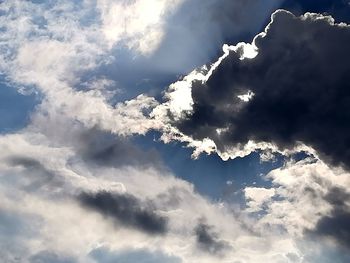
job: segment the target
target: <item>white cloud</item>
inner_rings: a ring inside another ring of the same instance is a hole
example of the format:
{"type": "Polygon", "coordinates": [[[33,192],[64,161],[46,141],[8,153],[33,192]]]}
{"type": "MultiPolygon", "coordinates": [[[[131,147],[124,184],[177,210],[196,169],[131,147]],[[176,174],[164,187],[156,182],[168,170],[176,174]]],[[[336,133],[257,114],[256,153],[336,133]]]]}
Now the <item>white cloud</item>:
{"type": "Polygon", "coordinates": [[[124,41],[129,48],[134,49],[141,53],[146,55],[151,53],[158,47],[162,40],[164,33],[164,29],[163,28],[167,18],[170,16],[183,1],[184,0],[172,0],[170,1],[162,0],[140,1],[142,0],[130,1],[121,1],[99,0],[97,2],[97,6],[101,13],[102,27],[102,31],[104,34],[109,45],[112,46],[121,41],[124,41]]]}
{"type": "Polygon", "coordinates": [[[268,192],[264,190],[262,195],[257,189],[246,188],[246,196],[248,200],[248,207],[247,211],[252,212],[257,211],[264,204],[264,211],[266,211],[266,215],[262,216],[259,220],[262,225],[266,225],[274,227],[282,227],[289,233],[294,236],[303,237],[305,230],[313,230],[320,218],[329,215],[333,208],[331,204],[324,198],[335,188],[346,188],[350,186],[349,174],[341,169],[330,167],[321,161],[313,159],[306,159],[296,163],[292,162],[287,164],[283,167],[272,171],[265,176],[273,182],[273,187],[268,192]],[[277,198],[268,199],[273,196],[277,198]]]}
{"type": "Polygon", "coordinates": [[[248,201],[247,205],[248,207],[247,211],[250,212],[257,212],[261,210],[263,210],[263,205],[267,202],[271,200],[271,199],[275,194],[275,189],[269,189],[257,187],[246,187],[244,190],[246,200],[248,201]]]}

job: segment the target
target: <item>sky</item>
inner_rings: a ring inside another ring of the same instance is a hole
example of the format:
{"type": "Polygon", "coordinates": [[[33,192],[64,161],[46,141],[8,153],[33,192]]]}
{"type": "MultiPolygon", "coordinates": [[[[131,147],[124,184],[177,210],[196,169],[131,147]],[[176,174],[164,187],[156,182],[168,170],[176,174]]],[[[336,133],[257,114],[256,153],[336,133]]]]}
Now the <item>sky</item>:
{"type": "Polygon", "coordinates": [[[109,0],[2,0],[0,4],[0,256],[3,263],[255,263],[350,263],[350,72],[350,2],[346,0],[109,0]]]}

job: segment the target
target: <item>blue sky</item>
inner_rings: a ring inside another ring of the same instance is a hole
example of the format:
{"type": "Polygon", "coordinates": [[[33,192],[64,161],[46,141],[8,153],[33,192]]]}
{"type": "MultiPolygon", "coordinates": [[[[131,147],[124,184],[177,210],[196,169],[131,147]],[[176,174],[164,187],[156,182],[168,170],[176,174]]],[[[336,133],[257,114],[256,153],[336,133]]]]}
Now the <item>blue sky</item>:
{"type": "Polygon", "coordinates": [[[5,79],[1,79],[1,90],[0,88],[1,96],[1,106],[0,110],[1,118],[1,126],[0,124],[1,133],[8,133],[13,132],[20,129],[24,127],[28,124],[30,118],[30,114],[34,109],[35,105],[37,105],[40,101],[40,96],[32,93],[30,94],[22,94],[15,89],[11,84],[7,83],[5,79]]]}
{"type": "Polygon", "coordinates": [[[0,150],[0,196],[4,203],[0,205],[0,257],[6,262],[148,262],[219,262],[252,263],[261,260],[274,263],[348,262],[350,257],[350,230],[347,221],[350,209],[349,97],[348,76],[350,54],[346,43],[350,40],[350,2],[345,0],[297,1],[270,0],[266,1],[218,0],[132,1],[106,0],[84,1],[16,1],[0,1],[0,150]]]}

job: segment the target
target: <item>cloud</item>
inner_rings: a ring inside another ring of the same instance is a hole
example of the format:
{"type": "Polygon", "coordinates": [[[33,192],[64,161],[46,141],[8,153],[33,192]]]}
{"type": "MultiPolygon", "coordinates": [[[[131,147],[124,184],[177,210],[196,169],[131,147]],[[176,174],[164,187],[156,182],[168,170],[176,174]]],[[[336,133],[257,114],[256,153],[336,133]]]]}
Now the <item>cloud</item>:
{"type": "MultiPolygon", "coordinates": [[[[6,201],[3,197],[4,202],[2,204],[0,208],[0,252],[1,259],[5,262],[16,262],[20,261],[21,255],[30,253],[28,247],[27,241],[35,239],[39,232],[39,228],[42,222],[40,218],[29,212],[22,212],[15,208],[17,207],[6,207],[6,201]]],[[[21,206],[18,203],[17,206],[21,206]]]]}
{"type": "Polygon", "coordinates": [[[177,0],[167,1],[161,0],[145,2],[138,0],[130,2],[122,1],[98,0],[96,5],[101,13],[102,31],[110,46],[112,46],[118,42],[122,42],[131,49],[136,50],[141,53],[147,55],[153,52],[158,47],[162,40],[164,33],[164,27],[167,19],[177,8],[184,0],[177,0]]]}
{"type": "Polygon", "coordinates": [[[213,232],[212,227],[204,222],[199,222],[195,229],[195,233],[197,241],[199,248],[206,252],[207,252],[214,255],[222,255],[223,252],[224,254],[226,249],[232,249],[228,243],[222,240],[220,240],[217,233],[213,232]]]}
{"type": "Polygon", "coordinates": [[[327,194],[324,198],[332,207],[330,214],[326,215],[319,220],[317,224],[315,229],[310,233],[317,236],[318,236],[331,238],[341,245],[349,249],[350,247],[350,230],[349,226],[350,214],[350,194],[345,188],[337,187],[333,187],[327,194]]]}
{"type": "MultiPolygon", "coordinates": [[[[325,201],[321,198],[322,203],[311,203],[309,208],[299,196],[298,189],[306,182],[312,181],[311,172],[301,168],[297,176],[297,183],[293,183],[293,171],[276,170],[271,176],[277,186],[276,194],[285,195],[286,210],[282,210],[276,202],[276,208],[269,210],[268,201],[265,208],[270,216],[258,221],[248,218],[245,211],[234,209],[230,204],[213,202],[195,192],[193,185],[177,178],[172,174],[158,166],[138,166],[110,165],[103,162],[97,165],[89,159],[83,158],[79,146],[79,137],[84,131],[89,135],[90,129],[84,130],[81,125],[73,126],[62,119],[53,136],[52,131],[43,133],[31,133],[32,129],[23,130],[21,134],[0,136],[0,147],[7,150],[1,153],[0,180],[1,208],[15,210],[16,216],[10,220],[15,223],[18,216],[27,226],[35,226],[36,231],[30,236],[20,236],[20,242],[12,236],[11,240],[19,249],[9,251],[5,258],[11,258],[14,254],[23,261],[43,251],[50,251],[62,260],[67,256],[80,262],[92,261],[90,252],[102,246],[107,247],[112,251],[111,257],[121,255],[122,259],[133,259],[137,256],[132,251],[157,251],[174,261],[211,263],[215,257],[216,262],[225,262],[232,259],[243,262],[255,262],[261,259],[271,262],[288,262],[287,253],[302,257],[301,249],[297,247],[293,228],[300,228],[302,234],[306,226],[295,218],[309,217],[311,230],[316,225],[318,218],[316,213],[320,211],[325,215],[331,210],[326,206],[322,212],[325,201]],[[55,191],[41,187],[32,192],[24,191],[21,187],[26,180],[25,173],[37,171],[31,167],[50,171],[54,177],[65,182],[56,188],[63,194],[57,196],[55,191]],[[287,234],[275,229],[278,224],[291,230],[287,234]],[[206,218],[205,223],[200,218],[206,218]],[[294,216],[290,212],[295,210],[294,216]]],[[[36,126],[44,132],[47,126],[36,126]]],[[[107,252],[101,258],[110,259],[107,252]]],[[[158,256],[150,256],[151,259],[157,260],[158,256]]],[[[326,174],[330,172],[317,167],[326,174]]],[[[48,128],[53,125],[47,121],[48,128]]],[[[97,132],[96,136],[105,134],[97,132]]],[[[301,196],[308,196],[301,192],[301,196]]],[[[342,180],[346,177],[341,175],[342,180]]]]}
{"type": "Polygon", "coordinates": [[[103,132],[96,129],[92,129],[78,135],[78,142],[77,149],[84,159],[88,162],[103,166],[119,167],[126,166],[140,166],[144,167],[155,166],[162,166],[161,156],[154,149],[146,152],[134,145],[130,139],[116,136],[107,132],[103,132]]]}
{"type": "MultiPolygon", "coordinates": [[[[134,25],[132,29],[136,32],[144,29],[145,33],[131,33],[132,37],[115,44],[111,50],[109,63],[101,64],[95,69],[87,72],[83,77],[89,78],[96,75],[109,78],[115,81],[114,89],[118,88],[119,93],[112,99],[120,101],[134,97],[141,93],[158,96],[169,83],[176,81],[180,75],[186,74],[194,68],[212,61],[220,51],[220,47],[225,43],[235,43],[239,40],[249,40],[262,29],[273,10],[279,6],[282,0],[267,0],[263,3],[255,0],[222,0],[218,1],[208,0],[187,0],[185,1],[167,1],[161,14],[159,24],[149,26],[144,22],[137,29],[134,25]],[[153,52],[144,54],[138,50],[138,45],[134,45],[134,39],[138,40],[141,35],[144,39],[139,40],[144,46],[153,52]],[[155,40],[156,45],[144,45],[148,38],[155,40]],[[148,34],[149,31],[160,31],[160,36],[148,34]],[[254,17],[248,16],[249,13],[256,13],[254,17]],[[134,46],[130,50],[129,46],[134,46]]],[[[116,26],[117,22],[123,24],[125,18],[125,23],[129,24],[130,20],[134,20],[133,24],[147,16],[147,10],[152,10],[152,20],[157,21],[160,8],[166,1],[152,1],[145,6],[142,1],[127,2],[114,1],[110,6],[117,6],[116,10],[122,10],[118,16],[113,15],[113,8],[106,7],[106,13],[110,15],[110,21],[114,20],[110,27],[112,32],[122,32],[128,35],[131,27],[125,26],[125,28],[116,26]],[[143,7],[135,8],[138,4],[143,7]],[[132,16],[128,17],[129,11],[132,16]],[[141,12],[142,18],[138,17],[141,12]]]]}
{"type": "Polygon", "coordinates": [[[147,204],[143,204],[134,196],[127,194],[110,193],[105,191],[102,191],[94,194],[84,192],[80,194],[78,198],[82,205],[86,207],[97,211],[106,216],[110,217],[125,226],[135,228],[150,234],[164,234],[167,230],[167,219],[163,216],[158,215],[155,210],[150,207],[147,207],[147,204]]]}
{"type": "Polygon", "coordinates": [[[244,192],[246,200],[249,200],[247,204],[248,208],[249,208],[248,211],[253,212],[257,212],[262,209],[263,205],[271,199],[275,194],[275,189],[269,189],[257,187],[245,187],[244,192]]]}
{"type": "Polygon", "coordinates": [[[159,13],[157,18],[146,12],[142,12],[142,16],[134,16],[134,9],[140,15],[141,10],[145,6],[141,0],[130,3],[107,1],[100,0],[95,3],[63,1],[59,3],[35,3],[28,1],[15,1],[1,3],[0,7],[3,14],[0,18],[3,25],[3,45],[1,45],[0,68],[11,86],[21,87],[22,91],[37,90],[42,97],[42,101],[33,114],[53,115],[58,112],[83,123],[91,128],[97,126],[101,129],[120,135],[143,134],[155,125],[147,116],[148,109],[157,105],[156,99],[141,95],[131,101],[127,101],[116,105],[110,105],[108,95],[104,88],[106,82],[112,83],[101,76],[92,83],[88,84],[90,89],[84,90],[77,90],[81,75],[87,71],[93,71],[97,66],[109,64],[114,59],[111,49],[122,44],[125,40],[133,43],[130,48],[137,49],[146,40],[145,48],[154,49],[153,44],[148,43],[149,31],[153,31],[156,26],[156,32],[162,32],[167,11],[177,6],[181,1],[175,1],[170,5],[165,5],[165,2],[153,1],[151,8],[156,6],[159,13]],[[106,38],[105,30],[106,24],[121,31],[111,40],[106,38]],[[119,11],[123,10],[124,17],[114,16],[116,6],[119,11]],[[109,21],[108,17],[122,19],[113,22],[109,21]],[[137,28],[138,24],[142,24],[142,28],[137,28]]]}
{"type": "MultiPolygon", "coordinates": [[[[84,131],[81,125],[73,126],[69,121],[59,120],[59,129],[46,131],[52,125],[47,118],[46,126],[38,125],[35,133],[30,127],[20,133],[0,137],[1,148],[7,150],[0,154],[1,163],[0,170],[0,186],[1,208],[9,214],[8,209],[14,210],[14,217],[4,222],[15,222],[18,218],[25,225],[37,229],[29,236],[22,234],[18,236],[13,235],[0,243],[16,244],[15,248],[4,253],[5,259],[16,257],[25,262],[36,255],[47,256],[58,260],[74,259],[78,262],[94,262],[90,252],[102,246],[109,248],[112,254],[106,252],[102,258],[107,260],[111,257],[120,256],[122,260],[133,259],[138,255],[137,251],[149,251],[152,255],[141,254],[146,258],[175,261],[211,263],[214,257],[217,262],[224,262],[233,258],[245,262],[255,262],[260,258],[272,262],[278,262],[275,258],[276,253],[281,256],[288,253],[299,254],[292,236],[280,236],[279,232],[269,231],[269,238],[263,230],[260,234],[251,230],[251,224],[240,211],[234,212],[228,204],[212,202],[194,191],[194,185],[177,178],[172,174],[158,166],[137,166],[110,165],[102,162],[97,165],[89,159],[83,158],[79,146],[79,137],[84,131]],[[52,191],[46,187],[39,187],[32,191],[24,191],[21,186],[29,179],[26,174],[42,170],[50,172],[54,178],[64,181],[52,191]],[[200,218],[206,218],[206,222],[201,224],[200,218]],[[41,255],[41,251],[47,251],[48,255],[41,255]],[[248,255],[246,251],[255,251],[248,255]],[[57,196],[56,191],[62,193],[57,196]]],[[[97,136],[105,134],[97,132],[97,136]]]]}
{"type": "MultiPolygon", "coordinates": [[[[272,171],[266,175],[266,179],[271,180],[272,186],[269,190],[265,189],[266,198],[261,197],[257,188],[245,187],[247,207],[245,211],[250,213],[259,211],[257,229],[266,227],[274,229],[279,229],[303,240],[311,242],[320,241],[322,246],[328,247],[327,240],[336,241],[331,246],[349,246],[349,233],[346,223],[349,217],[349,209],[350,195],[346,189],[350,184],[349,177],[349,173],[339,168],[330,167],[321,161],[308,158],[298,162],[292,162],[286,163],[284,167],[279,168],[272,171]],[[271,194],[267,192],[271,190],[271,194]]],[[[313,250],[305,251],[306,255],[313,250]]]]}
{"type": "Polygon", "coordinates": [[[64,182],[54,174],[56,173],[49,170],[37,160],[32,158],[17,156],[15,156],[8,159],[7,162],[11,165],[15,167],[23,167],[24,169],[23,174],[26,178],[25,182],[23,182],[23,190],[28,191],[36,191],[40,188],[44,187],[49,190],[54,191],[62,186],[64,182]]]}
{"type": "Polygon", "coordinates": [[[349,134],[349,90],[347,86],[349,76],[347,73],[350,54],[346,44],[350,38],[349,26],[342,24],[335,24],[332,17],[308,13],[300,17],[296,17],[287,11],[279,10],[272,15],[271,23],[266,27],[265,32],[257,35],[251,45],[242,43],[232,47],[224,47],[225,53],[203,77],[190,81],[193,105],[191,111],[182,111],[187,116],[178,121],[170,120],[182,134],[198,141],[209,139],[216,144],[212,147],[222,153],[228,152],[235,147],[242,149],[252,142],[258,143],[255,148],[265,149],[269,145],[276,150],[290,150],[303,144],[313,148],[322,159],[333,165],[341,165],[350,169],[349,134]],[[258,54],[248,59],[245,55],[247,48],[255,48],[258,54]],[[251,94],[249,101],[240,99],[245,94],[251,94]]]}

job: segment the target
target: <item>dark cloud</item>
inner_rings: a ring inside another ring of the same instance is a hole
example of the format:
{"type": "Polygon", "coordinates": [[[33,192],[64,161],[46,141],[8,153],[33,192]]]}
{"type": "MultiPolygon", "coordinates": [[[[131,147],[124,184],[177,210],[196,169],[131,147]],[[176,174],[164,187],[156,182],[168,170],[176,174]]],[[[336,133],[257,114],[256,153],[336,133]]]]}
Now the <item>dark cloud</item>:
{"type": "Polygon", "coordinates": [[[350,40],[350,28],[343,25],[331,25],[329,18],[299,18],[286,11],[280,10],[273,13],[273,21],[270,25],[265,36],[261,35],[257,36],[255,43],[259,50],[259,54],[253,59],[240,60],[240,51],[236,52],[232,51],[214,71],[212,75],[206,83],[198,81],[193,83],[192,94],[194,105],[194,112],[185,120],[176,124],[184,133],[192,136],[197,139],[202,139],[208,137],[214,140],[220,150],[224,150],[228,146],[238,144],[244,144],[249,140],[271,142],[283,149],[291,148],[300,142],[313,147],[323,159],[334,165],[342,165],[350,169],[350,91],[349,86],[350,80],[349,67],[350,51],[348,44],[350,40]],[[249,102],[243,101],[236,96],[245,94],[250,91],[255,94],[249,102]],[[228,128],[225,132],[217,133],[217,128],[228,128]]]}
{"type": "Polygon", "coordinates": [[[92,129],[79,136],[78,149],[79,154],[87,161],[103,166],[117,167],[128,166],[162,166],[161,158],[156,150],[152,149],[144,151],[135,145],[127,138],[115,136],[109,133],[100,131],[96,129],[92,129]]]}
{"type": "Polygon", "coordinates": [[[230,248],[230,246],[226,241],[220,240],[218,234],[212,230],[213,227],[207,224],[201,220],[195,229],[195,232],[197,243],[200,249],[214,255],[220,255],[226,250],[230,248]]]}
{"type": "Polygon", "coordinates": [[[300,15],[306,12],[310,12],[325,13],[331,14],[335,19],[339,21],[350,22],[350,0],[316,0],[318,1],[312,0],[285,0],[281,6],[281,8],[286,9],[296,14],[300,15]]]}
{"type": "Polygon", "coordinates": [[[164,234],[167,230],[167,218],[157,214],[154,208],[148,203],[144,203],[140,200],[129,194],[124,194],[112,193],[105,191],[101,191],[96,193],[90,193],[84,192],[79,195],[78,198],[82,205],[90,209],[97,211],[103,215],[111,218],[115,220],[119,223],[127,227],[135,228],[144,232],[151,234],[164,234]]]}
{"type": "Polygon", "coordinates": [[[332,210],[330,214],[320,219],[317,224],[315,230],[312,231],[312,234],[318,236],[329,237],[333,239],[346,248],[350,248],[350,207],[346,203],[350,202],[350,194],[345,189],[337,187],[333,187],[325,197],[325,200],[332,206],[332,210]]]}

